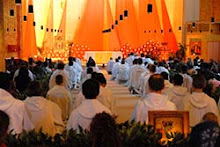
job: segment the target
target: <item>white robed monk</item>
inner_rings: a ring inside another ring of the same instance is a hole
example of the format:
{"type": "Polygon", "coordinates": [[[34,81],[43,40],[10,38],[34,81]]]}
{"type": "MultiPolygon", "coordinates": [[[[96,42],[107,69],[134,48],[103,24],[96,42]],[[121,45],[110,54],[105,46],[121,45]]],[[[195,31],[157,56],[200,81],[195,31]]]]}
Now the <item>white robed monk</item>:
{"type": "Polygon", "coordinates": [[[3,89],[0,89],[0,110],[6,113],[10,117],[10,121],[8,131],[9,132],[13,130],[12,134],[18,134],[22,133],[23,130],[29,131],[33,129],[34,129],[34,127],[29,118],[26,110],[25,107],[24,103],[20,100],[15,99],[10,93],[3,89]]]}
{"type": "Polygon", "coordinates": [[[28,115],[31,121],[34,126],[36,131],[40,131],[41,127],[43,132],[53,136],[57,133],[61,133],[62,132],[64,128],[64,124],[62,120],[61,114],[61,110],[58,105],[53,102],[50,101],[41,96],[42,94],[40,83],[33,81],[35,82],[31,82],[27,90],[27,94],[28,96],[24,102],[25,103],[25,107],[28,113],[28,115]]]}
{"type": "Polygon", "coordinates": [[[131,117],[131,120],[135,120],[137,122],[144,123],[148,124],[149,120],[148,119],[148,112],[151,111],[173,111],[177,110],[175,104],[169,101],[168,96],[162,95],[162,91],[164,87],[164,81],[163,77],[159,74],[155,74],[150,77],[149,82],[150,91],[151,91],[145,98],[138,101],[134,109],[133,113],[131,117]]]}
{"type": "Polygon", "coordinates": [[[80,131],[79,130],[79,126],[81,126],[83,129],[90,130],[90,124],[94,116],[98,113],[106,112],[107,113],[111,114],[110,110],[98,101],[96,98],[99,94],[99,84],[96,80],[92,79],[89,79],[83,83],[82,88],[83,95],[85,96],[85,99],[79,107],[74,110],[73,110],[67,123],[67,128],[68,130],[72,129],[80,131]]]}
{"type": "Polygon", "coordinates": [[[72,110],[72,103],[73,103],[71,95],[69,91],[63,86],[62,87],[63,79],[62,75],[57,75],[56,80],[56,84],[58,84],[53,87],[53,88],[48,91],[46,98],[51,101],[57,104],[61,110],[62,112],[62,117],[63,121],[66,121],[68,118],[72,110]]]}
{"type": "Polygon", "coordinates": [[[203,88],[205,87],[206,83],[206,81],[204,77],[200,75],[198,75],[193,78],[193,86],[192,90],[193,92],[190,96],[188,100],[184,103],[184,109],[185,111],[189,111],[190,125],[192,127],[196,125],[201,122],[203,117],[206,113],[210,112],[214,113],[217,117],[219,122],[220,118],[218,108],[216,103],[214,99],[210,97],[203,92],[203,88]]]}

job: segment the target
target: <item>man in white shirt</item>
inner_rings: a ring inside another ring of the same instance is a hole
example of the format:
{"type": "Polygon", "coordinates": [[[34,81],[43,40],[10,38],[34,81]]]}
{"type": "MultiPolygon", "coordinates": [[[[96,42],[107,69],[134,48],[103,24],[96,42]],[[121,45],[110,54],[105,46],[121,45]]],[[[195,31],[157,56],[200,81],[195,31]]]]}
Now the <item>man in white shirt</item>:
{"type": "Polygon", "coordinates": [[[150,77],[149,82],[150,92],[147,96],[147,97],[138,101],[134,109],[133,113],[131,117],[131,120],[135,120],[137,122],[148,124],[148,111],[173,111],[177,110],[177,109],[174,103],[170,102],[167,96],[161,94],[164,87],[164,80],[162,76],[158,74],[155,74],[150,77]]]}
{"type": "Polygon", "coordinates": [[[129,75],[129,66],[125,64],[125,60],[122,60],[121,65],[119,67],[119,72],[117,78],[118,83],[121,84],[128,85],[129,75]]]}
{"type": "Polygon", "coordinates": [[[171,102],[175,103],[176,107],[177,105],[177,110],[183,111],[184,107],[184,102],[188,100],[190,94],[191,93],[187,92],[187,88],[186,88],[182,86],[183,82],[183,77],[179,74],[175,74],[173,78],[173,82],[174,86],[168,89],[164,94],[168,96],[171,102]]]}
{"type": "Polygon", "coordinates": [[[130,68],[133,64],[133,61],[135,58],[133,53],[130,53],[126,60],[126,61],[129,65],[130,68]]]}
{"type": "Polygon", "coordinates": [[[187,73],[187,66],[186,65],[182,65],[181,68],[181,74],[183,77],[183,86],[186,87],[188,92],[191,92],[192,86],[192,80],[193,82],[191,75],[190,77],[187,73]]]}
{"type": "Polygon", "coordinates": [[[195,76],[194,76],[192,85],[193,85],[192,91],[193,91],[189,98],[185,103],[184,101],[184,109],[185,111],[189,111],[190,121],[190,126],[192,127],[196,125],[201,122],[203,117],[206,113],[211,112],[215,114],[218,118],[218,123],[220,118],[218,108],[216,103],[214,99],[210,97],[203,92],[203,88],[205,87],[206,83],[206,82],[205,78],[201,75],[197,75],[195,76]]]}
{"type": "Polygon", "coordinates": [[[166,72],[168,75],[169,73],[168,69],[166,69],[163,62],[159,62],[159,65],[156,72],[157,74],[161,74],[162,72],[166,72]]]}
{"type": "Polygon", "coordinates": [[[51,101],[57,104],[60,108],[62,112],[62,120],[65,121],[67,120],[72,110],[72,100],[70,92],[62,85],[63,81],[63,79],[62,75],[57,75],[56,78],[56,84],[53,88],[48,91],[46,98],[51,101]]]}
{"type": "Polygon", "coordinates": [[[107,64],[107,70],[108,74],[112,74],[112,71],[114,63],[115,63],[111,57],[110,60],[107,64]]]}
{"type": "Polygon", "coordinates": [[[116,62],[115,63],[113,66],[112,73],[111,80],[115,80],[117,77],[119,71],[119,67],[121,64],[118,59],[115,59],[116,62]]]}
{"type": "Polygon", "coordinates": [[[67,123],[67,129],[70,130],[70,129],[79,130],[79,126],[81,126],[83,129],[90,130],[90,124],[94,116],[98,113],[102,113],[103,111],[107,113],[111,114],[111,111],[97,100],[96,99],[96,98],[99,94],[100,88],[99,84],[96,80],[92,79],[89,79],[83,83],[82,88],[83,95],[85,96],[85,99],[79,107],[74,110],[73,110],[67,123]]]}
{"type": "Polygon", "coordinates": [[[62,63],[58,63],[57,68],[53,73],[50,78],[49,83],[49,89],[53,88],[56,84],[55,80],[57,75],[62,75],[64,80],[62,81],[64,81],[63,84],[64,87],[68,88],[69,83],[68,82],[69,78],[69,74],[64,68],[64,64],[62,63]]]}
{"type": "Polygon", "coordinates": [[[138,59],[138,64],[136,68],[135,68],[131,71],[129,77],[130,75],[129,81],[129,85],[128,87],[132,94],[140,94],[140,90],[139,87],[140,87],[139,83],[139,79],[142,73],[146,71],[146,70],[142,65],[143,62],[141,58],[138,59]]]}
{"type": "Polygon", "coordinates": [[[145,72],[141,74],[139,82],[140,84],[140,93],[142,98],[145,98],[148,93],[150,92],[149,88],[148,81],[151,75],[152,76],[156,71],[156,66],[153,64],[149,64],[148,66],[148,70],[145,72]]]}
{"type": "Polygon", "coordinates": [[[58,105],[53,102],[50,101],[41,96],[42,95],[42,91],[41,86],[39,82],[38,82],[35,81],[30,83],[28,88],[27,89],[27,94],[28,96],[24,102],[25,103],[25,107],[28,113],[28,115],[34,127],[37,132],[42,128],[42,130],[44,133],[48,133],[49,135],[53,136],[57,133],[61,133],[62,132],[64,128],[64,124],[62,120],[61,114],[61,110],[58,105]]]}

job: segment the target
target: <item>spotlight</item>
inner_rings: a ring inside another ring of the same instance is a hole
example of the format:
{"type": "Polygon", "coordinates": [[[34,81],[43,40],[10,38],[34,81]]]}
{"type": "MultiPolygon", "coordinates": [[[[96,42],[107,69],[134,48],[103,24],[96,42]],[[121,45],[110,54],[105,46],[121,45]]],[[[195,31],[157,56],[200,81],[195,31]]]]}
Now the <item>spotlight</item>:
{"type": "Polygon", "coordinates": [[[21,0],[15,0],[15,4],[18,5],[22,4],[21,3],[21,0]]]}
{"type": "Polygon", "coordinates": [[[27,16],[23,16],[23,21],[27,21],[27,16]]]}
{"type": "Polygon", "coordinates": [[[28,7],[28,11],[29,13],[33,13],[33,5],[29,5],[28,7]]]}
{"type": "Polygon", "coordinates": [[[182,30],[182,28],[183,27],[179,26],[179,30],[182,30]]]}
{"type": "Polygon", "coordinates": [[[115,20],[115,25],[118,25],[118,20],[115,20]]]}
{"type": "Polygon", "coordinates": [[[211,22],[214,23],[215,22],[215,18],[213,17],[211,17],[211,22]]]}
{"type": "Polygon", "coordinates": [[[111,28],[114,29],[114,25],[112,25],[111,28]]]}
{"type": "Polygon", "coordinates": [[[194,28],[195,28],[196,25],[194,21],[192,24],[193,29],[194,28]]]}
{"type": "Polygon", "coordinates": [[[124,17],[128,17],[128,10],[125,10],[124,13],[124,17]]]}
{"type": "Polygon", "coordinates": [[[152,13],[153,7],[153,5],[152,4],[148,4],[147,7],[147,11],[148,13],[152,13]]]}
{"type": "Polygon", "coordinates": [[[122,22],[123,18],[123,15],[120,15],[120,19],[122,22]]]}

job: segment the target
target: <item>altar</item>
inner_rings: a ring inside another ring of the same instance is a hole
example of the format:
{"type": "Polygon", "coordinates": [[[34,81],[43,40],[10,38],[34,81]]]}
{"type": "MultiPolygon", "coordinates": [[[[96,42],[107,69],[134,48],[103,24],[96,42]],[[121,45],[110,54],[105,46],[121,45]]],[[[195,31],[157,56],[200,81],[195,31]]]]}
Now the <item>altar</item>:
{"type": "Polygon", "coordinates": [[[123,57],[122,56],[122,52],[118,51],[85,51],[85,53],[84,58],[87,62],[90,56],[91,57],[96,61],[96,64],[107,64],[111,57],[113,58],[113,60],[119,56],[123,57]]]}

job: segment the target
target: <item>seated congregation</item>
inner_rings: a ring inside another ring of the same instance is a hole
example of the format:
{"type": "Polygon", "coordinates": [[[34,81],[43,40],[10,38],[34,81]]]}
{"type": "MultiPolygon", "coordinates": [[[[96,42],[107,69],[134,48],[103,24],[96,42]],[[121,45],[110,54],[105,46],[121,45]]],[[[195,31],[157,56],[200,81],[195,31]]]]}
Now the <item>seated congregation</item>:
{"type": "Polygon", "coordinates": [[[7,73],[0,73],[1,80],[0,81],[0,123],[1,127],[0,138],[0,143],[4,141],[6,132],[14,134],[20,134],[23,130],[28,131],[34,130],[37,132],[41,131],[53,136],[66,130],[76,130],[79,134],[81,129],[90,131],[94,138],[91,146],[110,146],[123,146],[116,124],[118,118],[122,117],[120,112],[120,107],[117,107],[117,100],[120,94],[124,90],[112,91],[119,86],[124,87],[126,95],[133,95],[138,98],[136,102],[132,107],[132,112],[127,120],[147,124],[149,123],[148,111],[185,111],[189,112],[189,125],[191,129],[190,139],[188,143],[195,146],[214,146],[219,143],[220,135],[220,130],[219,126],[220,120],[220,104],[219,97],[215,95],[220,89],[219,69],[213,70],[213,63],[206,63],[202,60],[197,59],[193,62],[189,59],[185,62],[170,58],[168,62],[164,61],[158,62],[148,56],[141,55],[141,58],[132,53],[125,59],[117,58],[114,62],[111,58],[107,65],[107,74],[104,70],[100,70],[92,58],[89,59],[84,69],[79,59],[72,57],[69,58],[69,63],[65,65],[63,62],[54,63],[48,59],[44,62],[39,61],[35,62],[30,58],[28,63],[21,61],[16,61],[12,58],[10,63],[7,66],[7,73]],[[198,137],[199,133],[206,135],[207,130],[211,130],[214,134],[208,142],[203,136],[198,137]]]}

